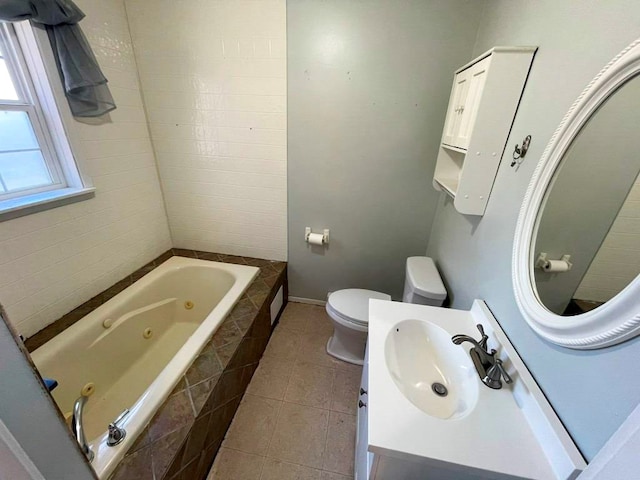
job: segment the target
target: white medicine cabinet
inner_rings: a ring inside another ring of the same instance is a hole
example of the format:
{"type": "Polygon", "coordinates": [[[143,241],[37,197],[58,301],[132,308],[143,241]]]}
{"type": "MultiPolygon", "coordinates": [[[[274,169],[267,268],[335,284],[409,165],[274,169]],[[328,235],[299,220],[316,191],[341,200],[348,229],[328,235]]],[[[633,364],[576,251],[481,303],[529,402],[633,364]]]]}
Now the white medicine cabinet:
{"type": "Polygon", "coordinates": [[[508,137],[537,47],[495,47],[458,70],[455,74],[434,176],[434,188],[447,192],[454,200],[454,206],[462,214],[483,216],[497,171],[505,149],[508,137]]]}

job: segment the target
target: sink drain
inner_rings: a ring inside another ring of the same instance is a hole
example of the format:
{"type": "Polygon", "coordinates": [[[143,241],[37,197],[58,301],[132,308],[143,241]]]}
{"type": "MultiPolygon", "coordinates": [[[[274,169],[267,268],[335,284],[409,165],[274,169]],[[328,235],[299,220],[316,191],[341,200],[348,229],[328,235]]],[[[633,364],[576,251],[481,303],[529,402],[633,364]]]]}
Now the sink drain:
{"type": "Polygon", "coordinates": [[[448,390],[443,384],[435,382],[437,383],[433,383],[431,387],[433,392],[437,395],[441,397],[444,397],[448,395],[448,390]]]}

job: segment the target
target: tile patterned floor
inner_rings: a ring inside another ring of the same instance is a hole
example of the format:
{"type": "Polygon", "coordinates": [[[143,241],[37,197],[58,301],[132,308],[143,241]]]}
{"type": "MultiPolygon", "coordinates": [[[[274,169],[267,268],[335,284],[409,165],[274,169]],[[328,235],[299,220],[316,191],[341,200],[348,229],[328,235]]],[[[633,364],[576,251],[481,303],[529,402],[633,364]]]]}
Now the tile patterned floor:
{"type": "Polygon", "coordinates": [[[353,480],[353,466],[358,388],[360,383],[361,367],[342,362],[328,355],[325,350],[326,343],[332,332],[332,327],[323,307],[293,303],[289,303],[283,313],[230,427],[207,480],[353,480]]]}

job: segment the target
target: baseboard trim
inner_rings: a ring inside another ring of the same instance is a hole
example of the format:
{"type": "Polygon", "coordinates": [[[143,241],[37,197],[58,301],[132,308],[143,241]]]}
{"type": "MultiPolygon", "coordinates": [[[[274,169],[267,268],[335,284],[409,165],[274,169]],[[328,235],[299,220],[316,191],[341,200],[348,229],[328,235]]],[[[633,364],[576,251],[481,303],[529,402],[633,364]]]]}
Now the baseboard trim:
{"type": "Polygon", "coordinates": [[[288,299],[289,303],[290,302],[315,305],[324,306],[326,305],[326,301],[319,300],[306,298],[302,297],[289,296],[288,299]]]}

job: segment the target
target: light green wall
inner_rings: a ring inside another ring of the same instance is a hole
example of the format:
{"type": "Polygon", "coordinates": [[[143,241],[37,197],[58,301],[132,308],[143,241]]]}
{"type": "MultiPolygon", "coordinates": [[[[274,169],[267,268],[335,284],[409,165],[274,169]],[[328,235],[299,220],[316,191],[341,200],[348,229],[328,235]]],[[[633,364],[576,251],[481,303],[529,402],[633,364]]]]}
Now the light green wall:
{"type": "Polygon", "coordinates": [[[507,147],[507,154],[528,134],[532,135],[532,145],[525,161],[517,173],[506,160],[501,163],[485,216],[481,218],[464,217],[456,212],[449,201],[441,196],[427,251],[437,261],[453,298],[453,307],[467,309],[475,298],[484,298],[586,457],[590,460],[640,401],[640,378],[634,371],[640,354],[640,341],[636,339],[615,347],[590,352],[570,350],[550,345],[534,334],[525,322],[517,307],[512,289],[511,262],[514,230],[522,200],[534,169],[547,143],[568,109],[592,78],[617,54],[640,35],[640,3],[635,0],[588,1],[584,0],[490,0],[483,14],[474,51],[476,55],[496,45],[535,45],[539,47],[507,147]]]}
{"type": "Polygon", "coordinates": [[[324,300],[328,291],[349,287],[370,288],[386,292],[399,299],[402,293],[406,256],[423,254],[438,196],[431,186],[433,172],[454,70],[470,58],[484,1],[464,0],[418,1],[414,0],[322,1],[292,0],[287,3],[288,93],[288,214],[290,295],[324,300]],[[304,229],[307,225],[317,232],[324,228],[331,228],[331,243],[327,250],[304,243],[304,229]]]}

